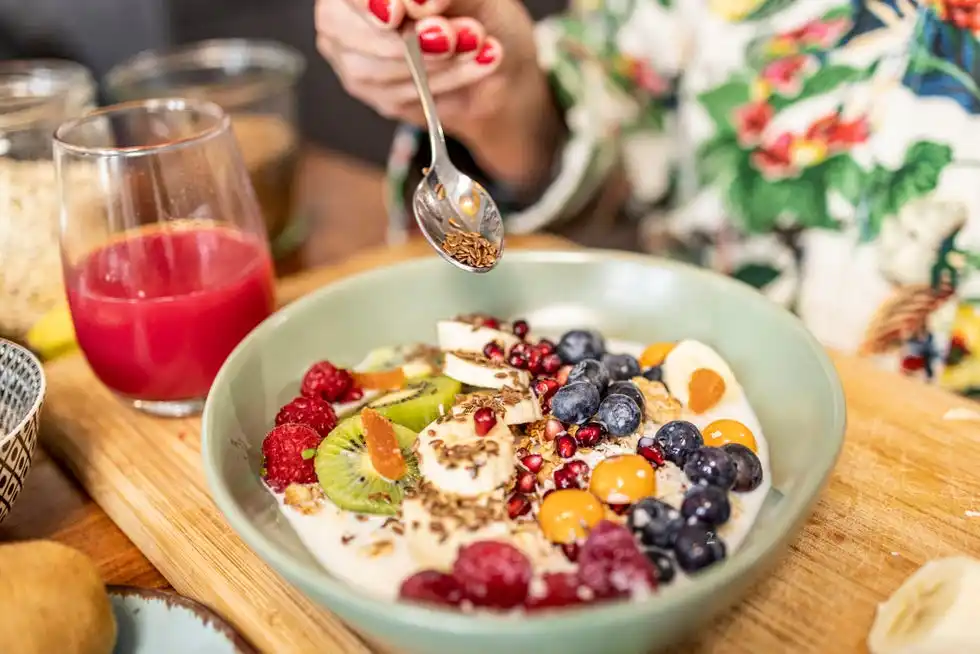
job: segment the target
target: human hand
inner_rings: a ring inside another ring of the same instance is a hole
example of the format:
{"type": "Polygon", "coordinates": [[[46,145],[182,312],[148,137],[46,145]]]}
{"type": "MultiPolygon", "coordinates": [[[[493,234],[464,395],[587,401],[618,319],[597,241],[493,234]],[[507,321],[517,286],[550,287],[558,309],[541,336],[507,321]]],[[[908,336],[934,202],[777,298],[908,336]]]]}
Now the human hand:
{"type": "Polygon", "coordinates": [[[402,34],[409,30],[416,32],[425,59],[429,82],[445,130],[470,148],[479,163],[498,178],[518,184],[530,183],[546,172],[561,126],[544,74],[537,65],[531,18],[519,0],[317,0],[316,18],[318,50],[328,59],[349,93],[386,117],[422,125],[424,118],[404,55],[402,34]]]}

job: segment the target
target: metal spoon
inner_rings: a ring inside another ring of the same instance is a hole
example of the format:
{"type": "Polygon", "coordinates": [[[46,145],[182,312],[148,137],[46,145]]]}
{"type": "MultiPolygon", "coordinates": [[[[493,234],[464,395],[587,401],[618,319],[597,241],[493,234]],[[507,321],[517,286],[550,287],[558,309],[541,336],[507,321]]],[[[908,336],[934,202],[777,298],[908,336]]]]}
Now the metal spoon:
{"type": "Polygon", "coordinates": [[[496,204],[481,185],[457,169],[450,160],[443,130],[435,109],[435,102],[431,94],[417,37],[413,30],[404,36],[407,61],[419,94],[429,133],[432,157],[431,162],[414,194],[413,207],[416,220],[424,237],[443,259],[468,272],[484,273],[492,269],[500,259],[503,251],[503,223],[496,204]],[[443,249],[443,242],[449,232],[476,232],[496,247],[496,256],[493,262],[483,267],[471,266],[456,259],[443,249]]]}

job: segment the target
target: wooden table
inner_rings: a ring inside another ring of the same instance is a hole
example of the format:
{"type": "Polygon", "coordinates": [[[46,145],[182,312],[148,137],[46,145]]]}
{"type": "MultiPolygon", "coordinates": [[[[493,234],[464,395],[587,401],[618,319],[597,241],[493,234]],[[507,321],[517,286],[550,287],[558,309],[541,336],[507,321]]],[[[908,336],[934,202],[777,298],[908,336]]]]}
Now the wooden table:
{"type": "MultiPolygon", "coordinates": [[[[25,486],[10,515],[0,526],[0,542],[36,539],[51,539],[78,549],[91,557],[108,583],[160,588],[170,586],[165,579],[87,494],[76,481],[43,452],[39,451],[25,486]]],[[[304,247],[290,260],[288,270],[295,271],[339,262],[359,250],[384,243],[386,216],[383,204],[383,171],[338,154],[311,149],[301,164],[297,192],[298,204],[312,216],[310,235],[304,247]]]]}

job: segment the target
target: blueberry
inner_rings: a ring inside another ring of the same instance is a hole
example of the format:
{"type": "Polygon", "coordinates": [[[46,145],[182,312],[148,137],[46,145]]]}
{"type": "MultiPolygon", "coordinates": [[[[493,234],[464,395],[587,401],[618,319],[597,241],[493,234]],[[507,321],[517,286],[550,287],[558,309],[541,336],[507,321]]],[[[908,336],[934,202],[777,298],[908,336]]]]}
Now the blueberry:
{"type": "Polygon", "coordinates": [[[627,380],[640,375],[641,371],[640,366],[636,358],[628,354],[607,354],[601,359],[609,371],[613,381],[627,380]]]}
{"type": "Polygon", "coordinates": [[[649,547],[668,548],[672,546],[678,532],[684,525],[684,518],[678,510],[662,501],[651,497],[641,500],[632,506],[628,515],[627,522],[629,528],[639,539],[642,544],[649,547]]]}
{"type": "Polygon", "coordinates": [[[591,383],[583,381],[563,385],[554,395],[551,400],[551,409],[554,416],[559,420],[566,423],[583,424],[589,421],[592,416],[596,414],[600,401],[600,394],[591,383]]]}
{"type": "Polygon", "coordinates": [[[689,573],[696,572],[724,559],[726,555],[726,549],[723,541],[701,524],[694,523],[683,526],[677,535],[674,547],[675,557],[680,568],[689,573]]]}
{"type": "Polygon", "coordinates": [[[681,505],[681,513],[684,518],[696,520],[708,526],[715,527],[723,524],[728,521],[731,515],[731,507],[727,492],[716,486],[694,486],[687,493],[681,505]]]}
{"type": "Polygon", "coordinates": [[[684,466],[684,472],[692,482],[718,486],[726,490],[732,488],[736,477],[737,471],[734,461],[728,453],[720,448],[704,446],[689,456],[684,466]]]}
{"type": "Polygon", "coordinates": [[[655,438],[668,460],[679,466],[683,466],[689,456],[698,450],[703,444],[703,438],[697,427],[688,421],[676,420],[664,424],[657,432],[655,438]]]}
{"type": "Polygon", "coordinates": [[[668,553],[656,548],[643,548],[644,553],[656,569],[657,580],[659,584],[665,584],[672,581],[676,573],[674,560],[668,553]]]}
{"type": "Polygon", "coordinates": [[[567,381],[569,383],[576,381],[587,381],[593,384],[597,389],[601,395],[605,393],[610,381],[610,376],[608,371],[604,365],[599,361],[595,359],[585,359],[576,364],[569,373],[567,381]]]}
{"type": "Polygon", "coordinates": [[[632,381],[617,381],[609,385],[608,390],[608,395],[619,394],[627,395],[635,401],[642,412],[645,407],[645,398],[637,386],[632,381]]]}
{"type": "Polygon", "coordinates": [[[748,492],[757,488],[762,482],[764,473],[761,462],[758,457],[750,448],[738,443],[729,443],[720,448],[727,453],[734,463],[736,471],[734,484],[732,490],[739,492],[748,492]]]}
{"type": "Polygon", "coordinates": [[[639,428],[642,417],[641,409],[631,397],[621,394],[612,394],[606,396],[598,407],[598,420],[603,424],[610,435],[617,436],[624,436],[632,434],[639,428]]]}
{"type": "Polygon", "coordinates": [[[662,382],[663,378],[663,373],[662,366],[653,366],[642,372],[642,376],[650,381],[657,382],[662,382]]]}
{"type": "Polygon", "coordinates": [[[605,351],[605,343],[603,337],[598,332],[583,330],[572,330],[564,334],[557,345],[556,350],[562,360],[566,364],[576,364],[585,359],[601,359],[605,351]]]}

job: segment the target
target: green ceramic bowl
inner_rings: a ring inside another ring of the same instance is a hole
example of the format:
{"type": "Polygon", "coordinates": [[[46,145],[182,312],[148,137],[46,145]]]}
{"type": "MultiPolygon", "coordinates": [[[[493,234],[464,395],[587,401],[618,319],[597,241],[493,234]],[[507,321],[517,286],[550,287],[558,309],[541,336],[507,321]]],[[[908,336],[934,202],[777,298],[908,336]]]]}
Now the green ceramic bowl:
{"type": "Polygon", "coordinates": [[[845,429],[845,404],[840,382],[826,353],[800,322],[746,285],[693,267],[643,256],[601,251],[563,252],[510,251],[493,272],[483,275],[466,274],[433,257],[380,269],[329,285],[278,312],[252,332],[227,360],[208,397],[203,418],[203,458],[208,481],[216,503],[245,542],[290,582],[367,636],[401,651],[422,654],[496,654],[528,651],[537,654],[648,653],[684,637],[736,601],[772,566],[806,519],[839,454],[845,429]],[[312,361],[323,358],[350,366],[371,348],[387,344],[435,340],[435,320],[478,310],[505,317],[525,316],[536,330],[594,326],[608,336],[643,342],[698,338],[714,346],[729,360],[761,421],[771,452],[773,489],[750,536],[729,560],[699,575],[694,583],[641,603],[613,603],[539,617],[515,619],[467,615],[406,604],[383,603],[332,577],[316,563],[284,520],[278,519],[275,503],[258,478],[261,442],[279,407],[295,396],[301,375],[312,361]]]}

